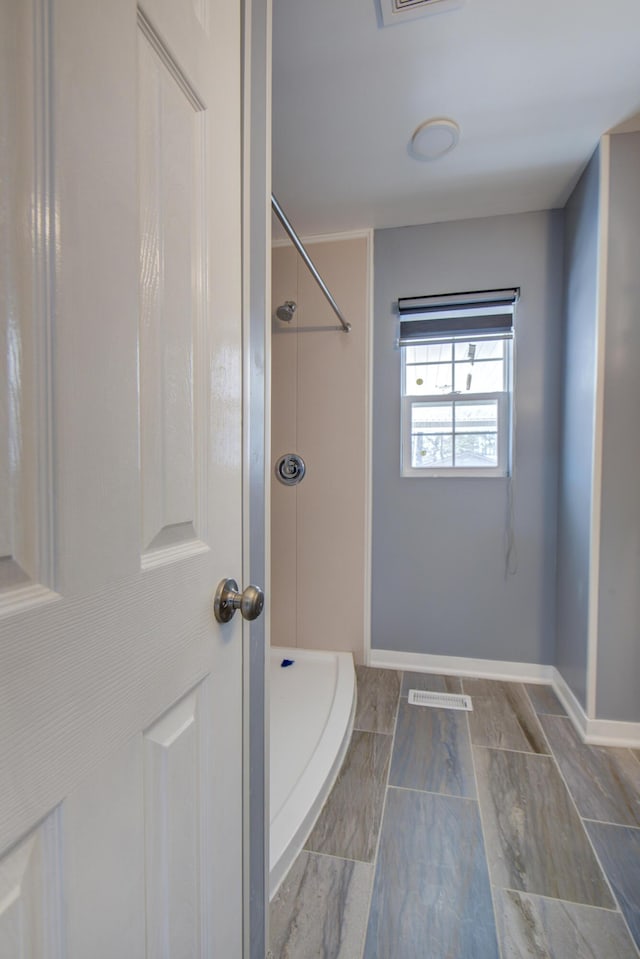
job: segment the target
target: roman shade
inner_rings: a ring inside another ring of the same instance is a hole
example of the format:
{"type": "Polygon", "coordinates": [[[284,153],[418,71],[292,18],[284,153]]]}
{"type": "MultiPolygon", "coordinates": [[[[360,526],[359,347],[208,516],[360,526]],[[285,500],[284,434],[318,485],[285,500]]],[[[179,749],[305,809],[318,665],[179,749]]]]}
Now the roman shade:
{"type": "Polygon", "coordinates": [[[500,290],[468,292],[453,294],[398,298],[398,312],[400,316],[399,346],[415,345],[455,337],[510,337],[513,333],[513,308],[519,297],[518,287],[500,290]]]}

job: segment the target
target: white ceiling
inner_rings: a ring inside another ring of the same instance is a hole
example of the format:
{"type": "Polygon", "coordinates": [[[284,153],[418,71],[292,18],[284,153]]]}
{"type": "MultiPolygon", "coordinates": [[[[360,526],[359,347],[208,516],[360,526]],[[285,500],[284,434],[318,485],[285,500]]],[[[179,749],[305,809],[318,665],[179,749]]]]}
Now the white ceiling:
{"type": "Polygon", "coordinates": [[[640,3],[636,0],[558,0],[544,3],[521,0],[467,0],[461,9],[381,28],[378,0],[274,0],[273,50],[273,190],[300,234],[307,235],[562,207],[601,134],[640,111],[640,3]],[[451,117],[461,125],[461,142],[455,151],[435,162],[416,161],[407,153],[411,133],[429,117],[451,117]]]}

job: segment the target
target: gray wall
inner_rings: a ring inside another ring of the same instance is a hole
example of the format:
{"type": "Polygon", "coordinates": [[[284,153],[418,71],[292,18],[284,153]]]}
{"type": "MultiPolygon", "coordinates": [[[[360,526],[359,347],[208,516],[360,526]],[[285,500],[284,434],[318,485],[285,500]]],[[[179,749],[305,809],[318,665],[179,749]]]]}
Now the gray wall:
{"type": "Polygon", "coordinates": [[[556,516],[558,452],[558,361],[561,310],[562,214],[549,213],[527,214],[379,231],[375,233],[375,292],[373,414],[373,560],[372,647],[392,650],[538,663],[554,661],[556,516]],[[515,525],[518,560],[517,574],[504,578],[504,541],[508,480],[496,478],[400,478],[400,355],[394,345],[398,326],[393,307],[398,297],[520,285],[522,293],[516,316],[516,357],[515,525]]]}
{"type": "Polygon", "coordinates": [[[640,133],[611,136],[608,262],[607,278],[601,528],[596,716],[603,719],[640,721],[640,377],[638,373],[640,358],[640,133]]]}
{"type": "Polygon", "coordinates": [[[586,704],[590,545],[592,501],[593,437],[595,398],[596,303],[598,266],[598,223],[600,156],[596,151],[565,207],[564,287],[565,291],[562,382],[563,386],[561,452],[559,487],[557,630],[556,665],[582,705],[586,704]]]}

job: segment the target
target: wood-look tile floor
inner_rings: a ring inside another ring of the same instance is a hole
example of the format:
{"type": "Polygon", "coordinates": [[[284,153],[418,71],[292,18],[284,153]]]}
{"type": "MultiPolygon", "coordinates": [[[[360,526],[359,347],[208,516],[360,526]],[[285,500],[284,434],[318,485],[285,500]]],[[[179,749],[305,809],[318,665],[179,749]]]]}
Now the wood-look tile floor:
{"type": "Polygon", "coordinates": [[[305,846],[271,905],[271,959],[640,959],[640,751],[584,746],[550,687],[534,685],[357,668],[358,705],[352,742],[338,780],[305,846]],[[471,695],[475,711],[467,713],[407,705],[408,690],[414,688],[471,695]]]}

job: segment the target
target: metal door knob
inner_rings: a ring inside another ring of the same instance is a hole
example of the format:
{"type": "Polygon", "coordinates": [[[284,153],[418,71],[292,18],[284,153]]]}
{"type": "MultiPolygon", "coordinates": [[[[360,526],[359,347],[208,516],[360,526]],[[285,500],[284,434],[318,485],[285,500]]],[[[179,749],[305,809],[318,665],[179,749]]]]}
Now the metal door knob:
{"type": "Polygon", "coordinates": [[[243,592],[239,592],[237,582],[229,578],[220,581],[215,594],[213,607],[216,620],[221,623],[229,622],[239,608],[243,618],[247,620],[255,620],[262,612],[264,605],[264,593],[259,587],[250,585],[243,592]]]}

